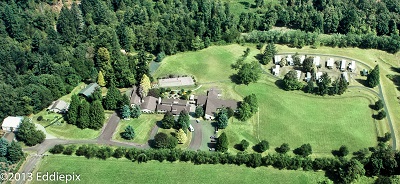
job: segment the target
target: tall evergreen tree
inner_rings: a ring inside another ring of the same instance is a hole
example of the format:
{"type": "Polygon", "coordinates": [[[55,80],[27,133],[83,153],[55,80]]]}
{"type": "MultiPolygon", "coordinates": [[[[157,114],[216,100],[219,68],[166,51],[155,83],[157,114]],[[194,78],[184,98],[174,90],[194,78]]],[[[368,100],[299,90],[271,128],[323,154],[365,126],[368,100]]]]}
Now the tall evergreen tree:
{"type": "Polygon", "coordinates": [[[99,129],[102,127],[105,120],[104,111],[101,101],[97,100],[93,102],[92,103],[90,107],[90,121],[89,128],[98,130],[99,129]]]}
{"type": "Polygon", "coordinates": [[[226,152],[228,149],[229,144],[227,136],[225,132],[224,132],[218,137],[216,145],[216,150],[220,152],[226,152]]]}
{"type": "Polygon", "coordinates": [[[186,110],[182,110],[179,115],[177,122],[177,128],[180,128],[183,129],[186,133],[190,123],[189,118],[190,120],[188,112],[186,110]]]}
{"type": "Polygon", "coordinates": [[[16,163],[24,157],[23,150],[22,152],[22,147],[17,143],[14,141],[12,141],[7,150],[8,150],[7,156],[8,160],[9,160],[13,163],[16,163]]]}
{"type": "Polygon", "coordinates": [[[141,110],[139,106],[135,104],[132,108],[131,111],[131,117],[134,118],[138,118],[141,114],[141,110]]]}
{"type": "Polygon", "coordinates": [[[379,65],[376,65],[374,69],[368,74],[367,78],[367,82],[368,86],[372,88],[377,86],[379,84],[380,76],[379,65]]]}
{"type": "Polygon", "coordinates": [[[78,117],[79,109],[79,107],[81,103],[78,96],[75,94],[74,93],[71,97],[71,101],[70,105],[68,109],[67,118],[67,122],[70,124],[76,125],[78,117]]]}
{"type": "Polygon", "coordinates": [[[4,137],[0,138],[0,157],[5,157],[7,154],[7,152],[9,145],[8,141],[4,138],[2,138],[4,137]]]}
{"type": "Polygon", "coordinates": [[[127,119],[131,117],[131,111],[129,106],[127,105],[123,105],[120,110],[121,117],[124,119],[127,119]]]}
{"type": "Polygon", "coordinates": [[[106,82],[104,78],[103,72],[100,70],[98,73],[97,84],[98,82],[99,86],[103,87],[106,86],[106,82]]]}
{"type": "Polygon", "coordinates": [[[103,102],[104,108],[108,110],[115,110],[117,109],[118,101],[122,98],[121,95],[121,94],[117,88],[114,85],[110,87],[107,93],[103,102]]]}
{"type": "Polygon", "coordinates": [[[141,89],[140,93],[142,97],[146,97],[151,87],[151,85],[149,77],[148,78],[146,74],[144,74],[141,80],[140,85],[141,88],[139,89],[141,89]]]}
{"type": "Polygon", "coordinates": [[[272,43],[268,43],[264,51],[261,56],[261,64],[265,65],[267,64],[273,59],[277,52],[275,45],[272,43]]]}
{"type": "Polygon", "coordinates": [[[228,118],[226,114],[227,113],[225,113],[221,111],[222,112],[219,112],[216,119],[217,119],[217,124],[218,128],[223,129],[225,129],[228,125],[228,118]]]}
{"type": "Polygon", "coordinates": [[[82,101],[79,107],[79,111],[76,125],[80,128],[83,129],[88,128],[90,124],[90,116],[89,118],[90,110],[90,105],[86,100],[82,100],[82,101]]]}

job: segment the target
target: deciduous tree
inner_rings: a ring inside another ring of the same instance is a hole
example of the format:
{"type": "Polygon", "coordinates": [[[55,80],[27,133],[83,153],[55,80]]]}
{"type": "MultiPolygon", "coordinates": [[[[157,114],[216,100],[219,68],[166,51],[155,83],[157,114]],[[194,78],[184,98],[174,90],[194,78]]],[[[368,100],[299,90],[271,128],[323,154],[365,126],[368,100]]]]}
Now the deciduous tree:
{"type": "Polygon", "coordinates": [[[186,133],[181,129],[179,129],[176,134],[176,139],[177,139],[179,144],[182,144],[186,142],[187,138],[186,133]]]}
{"type": "Polygon", "coordinates": [[[169,110],[164,116],[161,122],[162,122],[162,124],[163,128],[168,129],[172,128],[175,124],[175,121],[173,115],[169,110]]]}
{"type": "Polygon", "coordinates": [[[220,152],[226,152],[228,150],[229,142],[228,144],[228,139],[225,132],[224,132],[218,137],[216,145],[216,150],[220,152]]]}
{"type": "Polygon", "coordinates": [[[380,78],[379,65],[376,65],[374,69],[368,74],[367,78],[367,82],[368,86],[372,88],[377,86],[379,83],[380,78]]]}

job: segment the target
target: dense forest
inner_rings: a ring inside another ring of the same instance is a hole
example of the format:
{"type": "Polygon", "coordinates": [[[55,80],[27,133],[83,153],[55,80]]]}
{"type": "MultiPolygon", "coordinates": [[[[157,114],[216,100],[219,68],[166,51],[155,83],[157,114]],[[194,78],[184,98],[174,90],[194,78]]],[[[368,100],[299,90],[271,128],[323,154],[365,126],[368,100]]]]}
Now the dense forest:
{"type": "Polygon", "coordinates": [[[242,41],[283,43],[297,46],[312,45],[318,40],[313,38],[322,33],[335,34],[343,40],[352,37],[355,43],[349,44],[332,44],[321,42],[323,44],[334,46],[353,46],[365,48],[377,48],[393,53],[400,49],[399,25],[400,21],[400,3],[395,0],[376,1],[372,0],[282,0],[276,4],[258,0],[252,11],[238,15],[232,12],[229,4],[210,0],[81,0],[79,5],[74,3],[63,6],[59,12],[53,6],[58,2],[54,0],[1,0],[0,5],[0,93],[1,106],[0,111],[0,120],[9,115],[25,115],[37,112],[46,107],[54,100],[69,92],[80,82],[96,81],[99,74],[104,77],[106,86],[126,87],[138,83],[144,74],[152,78],[149,72],[148,63],[155,58],[180,52],[205,48],[213,44],[222,44],[242,41]],[[275,31],[269,31],[274,26],[282,26],[300,30],[293,33],[282,33],[275,31]],[[267,31],[249,34],[253,37],[243,39],[241,33],[254,31],[252,30],[267,31]],[[370,40],[370,45],[360,44],[370,40]],[[279,33],[279,40],[272,36],[279,33]],[[289,39],[287,35],[297,38],[289,39]]]}

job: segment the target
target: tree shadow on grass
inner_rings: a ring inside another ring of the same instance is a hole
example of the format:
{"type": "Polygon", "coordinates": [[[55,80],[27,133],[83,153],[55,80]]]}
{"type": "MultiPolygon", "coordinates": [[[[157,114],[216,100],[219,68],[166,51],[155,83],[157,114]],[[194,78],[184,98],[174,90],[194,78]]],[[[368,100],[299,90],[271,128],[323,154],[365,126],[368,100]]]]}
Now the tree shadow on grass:
{"type": "Polygon", "coordinates": [[[149,141],[148,139],[148,144],[151,148],[155,148],[155,140],[154,139],[150,139],[149,141]]]}
{"type": "Polygon", "coordinates": [[[243,151],[242,148],[241,144],[236,144],[235,143],[234,148],[240,151],[243,151]]]}
{"type": "Polygon", "coordinates": [[[230,76],[231,81],[236,84],[240,85],[241,84],[239,78],[240,77],[236,74],[234,74],[230,76]]]}
{"type": "Polygon", "coordinates": [[[163,128],[162,123],[162,121],[157,121],[156,124],[159,128],[163,128]]]}
{"type": "Polygon", "coordinates": [[[252,149],[256,152],[258,153],[262,153],[262,152],[258,145],[254,145],[253,147],[252,145],[252,149]]]}
{"type": "Polygon", "coordinates": [[[284,84],[283,80],[277,80],[276,82],[275,80],[275,85],[279,88],[283,90],[284,90],[284,84]]]}
{"type": "Polygon", "coordinates": [[[367,80],[361,79],[354,79],[361,84],[366,87],[368,87],[367,80]]]}

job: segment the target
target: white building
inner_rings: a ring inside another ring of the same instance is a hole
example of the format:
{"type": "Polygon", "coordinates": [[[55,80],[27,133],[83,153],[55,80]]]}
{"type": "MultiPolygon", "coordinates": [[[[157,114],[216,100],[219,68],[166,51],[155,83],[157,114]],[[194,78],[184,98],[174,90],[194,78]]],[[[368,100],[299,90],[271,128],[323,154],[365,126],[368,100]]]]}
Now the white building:
{"type": "Polygon", "coordinates": [[[280,63],[281,59],[282,59],[280,55],[275,55],[274,60],[275,64],[278,65],[280,63]]]}
{"type": "Polygon", "coordinates": [[[316,80],[319,81],[323,73],[321,72],[317,72],[316,75],[316,80]]]}
{"type": "Polygon", "coordinates": [[[291,66],[295,65],[294,64],[293,59],[291,55],[288,55],[286,59],[288,64],[291,66]]]}
{"type": "Polygon", "coordinates": [[[332,69],[334,64],[334,59],[333,58],[329,58],[329,60],[327,60],[327,66],[326,64],[327,68],[332,69]]]}
{"type": "Polygon", "coordinates": [[[312,77],[310,72],[307,72],[306,74],[305,81],[308,82],[311,80],[311,76],[312,77]]]}
{"type": "Polygon", "coordinates": [[[305,61],[305,56],[303,55],[301,56],[300,57],[300,63],[303,64],[304,59],[305,61]]]}
{"type": "Polygon", "coordinates": [[[300,80],[301,75],[301,71],[300,70],[296,70],[297,74],[297,79],[300,80]]]}
{"type": "Polygon", "coordinates": [[[342,74],[343,78],[347,81],[345,82],[349,82],[349,80],[347,72],[343,72],[342,74]]]}
{"type": "Polygon", "coordinates": [[[313,62],[314,65],[318,67],[320,66],[320,58],[321,57],[318,56],[314,57],[313,62]]]}
{"type": "Polygon", "coordinates": [[[342,59],[340,65],[340,69],[341,71],[345,71],[346,69],[346,60],[342,59]]]}
{"type": "Polygon", "coordinates": [[[19,127],[22,122],[23,118],[24,117],[17,117],[9,116],[3,120],[2,126],[2,130],[9,132],[18,130],[19,127]]]}
{"type": "Polygon", "coordinates": [[[351,61],[351,62],[348,68],[349,68],[350,72],[354,72],[356,70],[356,66],[355,61],[351,61]]]}
{"type": "Polygon", "coordinates": [[[272,73],[276,76],[279,76],[280,69],[280,65],[275,65],[275,68],[272,69],[272,73]]]}

